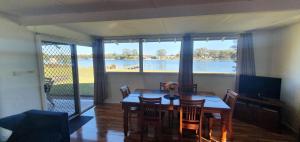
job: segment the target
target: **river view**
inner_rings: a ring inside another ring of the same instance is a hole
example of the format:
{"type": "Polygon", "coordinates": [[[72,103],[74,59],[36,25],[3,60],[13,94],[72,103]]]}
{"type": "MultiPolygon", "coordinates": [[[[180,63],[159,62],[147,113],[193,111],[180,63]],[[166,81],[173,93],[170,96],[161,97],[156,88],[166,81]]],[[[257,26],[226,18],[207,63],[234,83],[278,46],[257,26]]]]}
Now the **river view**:
{"type": "MultiPolygon", "coordinates": [[[[235,73],[235,68],[236,64],[234,61],[230,60],[195,60],[194,63],[193,68],[194,72],[199,72],[208,73],[206,72],[215,73],[235,73]]],[[[143,65],[144,63],[144,68],[143,68],[145,72],[149,71],[149,72],[153,71],[155,72],[159,71],[170,72],[178,72],[179,68],[179,60],[144,60],[143,65]]],[[[105,60],[106,65],[107,69],[109,67],[113,67],[113,70],[130,70],[129,68],[133,68],[131,70],[135,70],[134,69],[138,70],[138,60],[105,60]]],[[[92,67],[92,65],[90,59],[79,59],[79,66],[82,67],[92,67]]]]}

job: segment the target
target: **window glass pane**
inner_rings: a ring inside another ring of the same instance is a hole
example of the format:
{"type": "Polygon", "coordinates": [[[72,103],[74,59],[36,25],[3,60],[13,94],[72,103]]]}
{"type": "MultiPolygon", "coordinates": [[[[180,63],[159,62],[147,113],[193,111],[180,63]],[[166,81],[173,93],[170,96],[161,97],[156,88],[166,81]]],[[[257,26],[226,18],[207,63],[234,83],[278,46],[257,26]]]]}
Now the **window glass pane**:
{"type": "Polygon", "coordinates": [[[105,50],[105,61],[106,71],[109,72],[139,72],[139,43],[137,42],[116,42],[114,43],[108,42],[104,44],[105,50]]]}
{"type": "Polygon", "coordinates": [[[194,41],[194,45],[193,66],[193,72],[196,73],[235,73],[236,71],[236,58],[237,44],[237,40],[235,39],[231,39],[229,40],[198,40],[194,41]]]}
{"type": "Polygon", "coordinates": [[[80,105],[81,111],[84,111],[93,106],[94,102],[93,103],[94,93],[94,77],[93,58],[92,47],[86,46],[77,45],[77,51],[78,69],[79,85],[79,89],[80,105]]]}
{"type": "Polygon", "coordinates": [[[164,41],[162,42],[143,42],[143,68],[144,72],[178,72],[179,70],[179,62],[180,56],[181,41],[164,41]]]}

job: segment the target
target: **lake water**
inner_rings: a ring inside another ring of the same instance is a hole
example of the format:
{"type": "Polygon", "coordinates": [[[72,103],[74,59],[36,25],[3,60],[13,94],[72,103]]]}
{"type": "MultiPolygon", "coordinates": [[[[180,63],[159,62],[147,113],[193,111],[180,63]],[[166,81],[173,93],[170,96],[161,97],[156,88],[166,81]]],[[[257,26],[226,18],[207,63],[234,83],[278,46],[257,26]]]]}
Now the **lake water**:
{"type": "MultiPolygon", "coordinates": [[[[193,66],[194,73],[195,72],[201,72],[205,73],[209,72],[216,73],[234,73],[235,71],[236,64],[234,61],[230,60],[224,60],[220,61],[220,60],[215,61],[211,60],[204,60],[206,61],[200,60],[195,60],[193,66]]],[[[144,63],[144,71],[153,71],[157,70],[164,71],[176,71],[176,73],[179,69],[179,60],[144,60],[143,65],[144,63]]],[[[105,60],[106,66],[116,65],[117,69],[126,69],[129,67],[138,66],[139,63],[138,60],[105,60]]],[[[91,59],[80,59],[78,60],[79,64],[79,67],[91,67],[93,63],[91,59]]]]}

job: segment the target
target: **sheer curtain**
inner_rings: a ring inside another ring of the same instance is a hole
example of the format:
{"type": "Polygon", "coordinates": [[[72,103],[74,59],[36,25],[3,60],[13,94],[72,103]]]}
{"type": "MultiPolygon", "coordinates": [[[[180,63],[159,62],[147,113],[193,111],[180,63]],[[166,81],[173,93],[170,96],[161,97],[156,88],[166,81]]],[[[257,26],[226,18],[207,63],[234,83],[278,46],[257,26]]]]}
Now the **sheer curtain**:
{"type": "Polygon", "coordinates": [[[253,43],[253,38],[252,33],[244,33],[242,34],[241,34],[238,40],[237,53],[237,60],[236,79],[236,91],[238,91],[239,87],[239,81],[240,75],[256,75],[255,66],[254,52],[253,43]]]}
{"type": "MultiPolygon", "coordinates": [[[[183,37],[183,38],[180,55],[180,59],[179,74],[178,80],[179,86],[189,86],[193,85],[193,43],[191,35],[188,34],[183,37]]],[[[187,91],[191,91],[193,90],[189,90],[187,91]]]]}
{"type": "Polygon", "coordinates": [[[106,87],[107,83],[107,79],[105,71],[105,67],[104,48],[104,44],[102,39],[100,38],[98,38],[94,40],[93,45],[93,52],[94,70],[94,104],[97,105],[104,103],[104,101],[107,96],[107,89],[106,87]]]}

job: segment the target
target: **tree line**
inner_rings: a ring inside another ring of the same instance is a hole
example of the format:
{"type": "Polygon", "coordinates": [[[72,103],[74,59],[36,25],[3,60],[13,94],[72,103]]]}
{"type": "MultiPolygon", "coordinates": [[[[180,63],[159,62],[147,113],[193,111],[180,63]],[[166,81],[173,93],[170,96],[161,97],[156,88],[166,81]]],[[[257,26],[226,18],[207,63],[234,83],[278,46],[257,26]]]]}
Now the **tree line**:
{"type": "MultiPolygon", "coordinates": [[[[205,48],[196,48],[194,51],[193,55],[194,59],[199,60],[208,60],[225,59],[236,60],[236,48],[234,47],[224,50],[214,50],[208,49],[204,47],[205,48]]],[[[124,48],[121,53],[111,53],[105,54],[105,58],[108,59],[122,60],[127,59],[137,59],[139,58],[139,54],[137,49],[132,49],[124,48]]],[[[174,55],[168,54],[168,51],[165,49],[160,49],[156,51],[155,55],[149,55],[145,54],[143,55],[145,59],[162,59],[160,60],[167,59],[176,60],[180,58],[180,54],[178,53],[174,55]]],[[[65,63],[69,58],[68,55],[49,55],[45,54],[43,58],[49,61],[50,61],[51,58],[64,60],[65,63]]],[[[78,59],[91,59],[92,55],[85,54],[77,55],[78,59]]]]}
{"type": "MultiPolygon", "coordinates": [[[[197,48],[196,50],[195,48],[193,55],[194,59],[201,60],[208,60],[225,59],[236,60],[236,48],[232,48],[223,50],[213,50],[205,48],[197,48]]],[[[136,49],[131,49],[133,50],[127,49],[123,49],[122,53],[121,54],[111,53],[105,55],[106,59],[138,59],[138,53],[136,49]]],[[[144,53],[144,55],[143,55],[145,59],[178,59],[180,58],[180,54],[178,53],[174,55],[169,55],[167,50],[165,49],[161,49],[157,50],[155,55],[148,55],[144,53]]]]}

